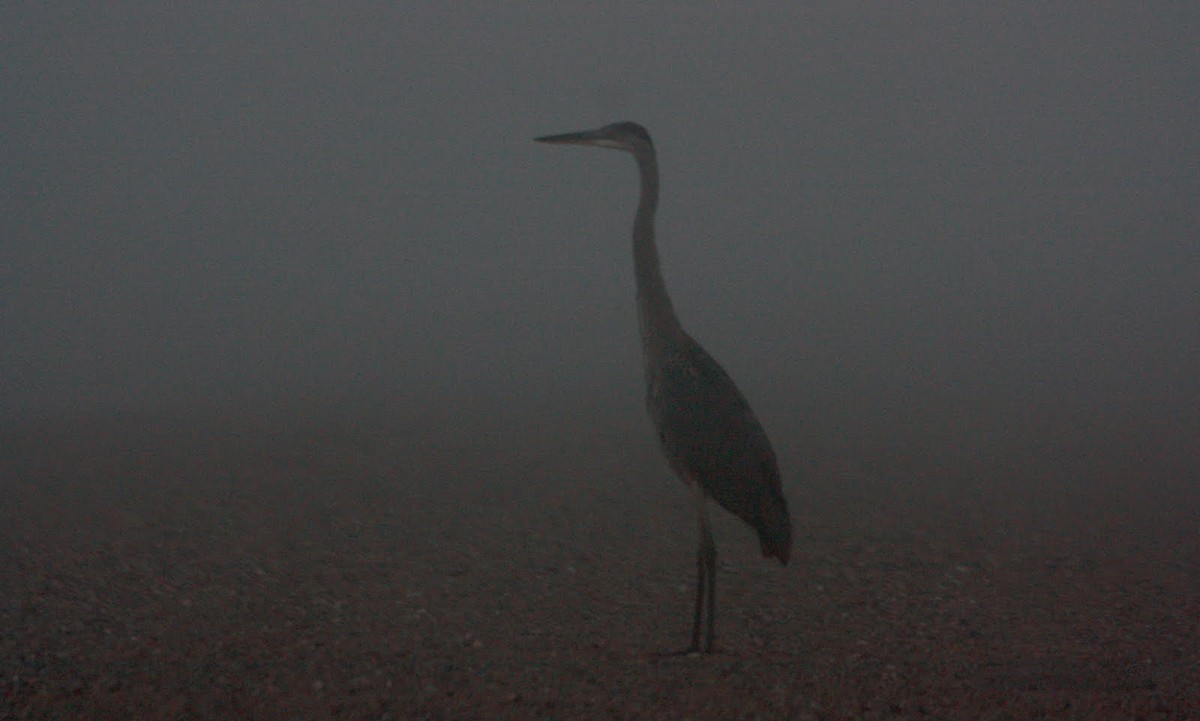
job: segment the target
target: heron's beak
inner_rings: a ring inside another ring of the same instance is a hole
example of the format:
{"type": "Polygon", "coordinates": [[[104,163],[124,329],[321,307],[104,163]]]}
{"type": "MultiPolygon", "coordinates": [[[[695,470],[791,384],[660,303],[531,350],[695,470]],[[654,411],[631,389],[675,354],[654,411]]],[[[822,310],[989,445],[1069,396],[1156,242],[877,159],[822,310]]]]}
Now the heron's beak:
{"type": "Polygon", "coordinates": [[[556,144],[573,144],[615,148],[621,148],[619,144],[615,143],[606,134],[599,130],[589,130],[577,132],[542,136],[535,138],[535,141],[556,144]]]}

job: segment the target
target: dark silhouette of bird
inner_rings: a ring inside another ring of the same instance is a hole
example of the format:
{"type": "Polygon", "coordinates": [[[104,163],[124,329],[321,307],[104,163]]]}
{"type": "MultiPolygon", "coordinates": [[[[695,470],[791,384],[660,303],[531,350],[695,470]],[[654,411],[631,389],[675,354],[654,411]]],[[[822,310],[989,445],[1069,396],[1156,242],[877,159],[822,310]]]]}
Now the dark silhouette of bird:
{"type": "Polygon", "coordinates": [[[691,643],[684,652],[713,652],[714,632],[716,551],[707,509],[710,498],[751,526],[757,533],[762,554],[788,564],[791,547],[791,525],[776,459],[767,435],[740,390],[721,366],[683,329],[675,313],[661,271],[654,230],[659,184],[656,154],[647,130],[634,122],[619,122],[593,130],[537,137],[541,143],[588,145],[631,152],[640,172],[640,195],[632,232],[639,327],[643,351],[648,411],[671,469],[694,491],[699,529],[696,594],[691,643]],[[701,629],[705,606],[708,610],[702,647],[701,629]]]}

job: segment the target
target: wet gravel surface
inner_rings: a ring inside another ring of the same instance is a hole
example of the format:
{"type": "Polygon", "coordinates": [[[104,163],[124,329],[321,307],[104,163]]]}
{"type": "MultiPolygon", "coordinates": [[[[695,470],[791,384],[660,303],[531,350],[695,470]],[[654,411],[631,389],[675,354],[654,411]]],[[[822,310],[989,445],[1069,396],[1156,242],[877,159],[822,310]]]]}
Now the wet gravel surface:
{"type": "Polygon", "coordinates": [[[689,500],[637,427],[506,427],[501,435],[444,424],[363,417],[280,428],[239,419],[42,422],[8,427],[0,465],[0,719],[1002,719],[1200,719],[1200,505],[1187,493],[1143,504],[1137,494],[1046,493],[1049,482],[967,491],[952,477],[888,482],[847,461],[804,468],[806,480],[787,485],[797,531],[792,563],[786,568],[760,558],[752,534],[725,513],[718,514],[718,653],[711,656],[664,656],[688,640],[693,585],[695,528],[689,500]]]}

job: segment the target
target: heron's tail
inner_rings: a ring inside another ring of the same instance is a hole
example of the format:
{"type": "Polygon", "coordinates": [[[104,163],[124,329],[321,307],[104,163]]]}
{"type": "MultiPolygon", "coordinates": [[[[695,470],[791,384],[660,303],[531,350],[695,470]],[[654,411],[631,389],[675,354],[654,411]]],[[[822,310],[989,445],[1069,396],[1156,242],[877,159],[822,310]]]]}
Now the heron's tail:
{"type": "Polygon", "coordinates": [[[761,553],[765,557],[776,557],[784,566],[788,563],[792,544],[790,519],[785,499],[779,494],[766,494],[761,503],[759,517],[754,525],[759,537],[761,553]]]}

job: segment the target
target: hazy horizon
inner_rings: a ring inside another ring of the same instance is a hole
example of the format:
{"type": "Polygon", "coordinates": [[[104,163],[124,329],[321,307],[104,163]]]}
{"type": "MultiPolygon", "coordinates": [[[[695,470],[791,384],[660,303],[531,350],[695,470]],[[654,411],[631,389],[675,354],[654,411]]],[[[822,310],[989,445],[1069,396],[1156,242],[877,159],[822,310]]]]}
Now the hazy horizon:
{"type": "Polygon", "coordinates": [[[641,393],[628,232],[637,190],[633,162],[619,153],[536,145],[531,138],[631,118],[649,127],[658,148],[664,190],[657,223],[664,270],[683,324],[731,371],[775,438],[888,438],[956,458],[1003,440],[1052,454],[1113,451],[1194,474],[1200,463],[1200,270],[1199,59],[1200,15],[1170,4],[1075,3],[1043,7],[1009,2],[958,8],[857,3],[815,6],[510,9],[481,4],[434,9],[262,3],[221,8],[120,3],[10,6],[4,18],[2,219],[0,414],[7,418],[290,399],[401,399],[410,406],[539,403],[583,414],[598,397],[635,409],[641,393]]]}

